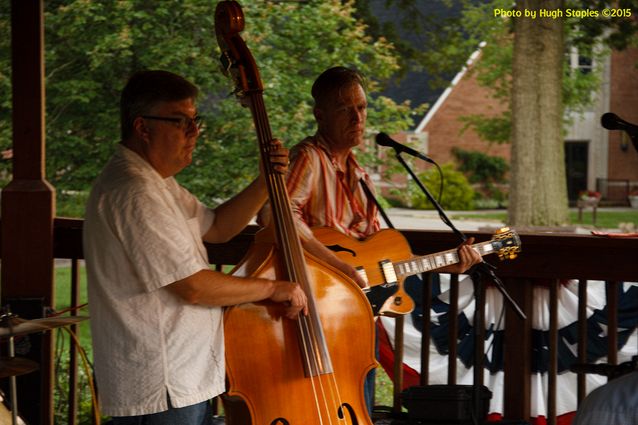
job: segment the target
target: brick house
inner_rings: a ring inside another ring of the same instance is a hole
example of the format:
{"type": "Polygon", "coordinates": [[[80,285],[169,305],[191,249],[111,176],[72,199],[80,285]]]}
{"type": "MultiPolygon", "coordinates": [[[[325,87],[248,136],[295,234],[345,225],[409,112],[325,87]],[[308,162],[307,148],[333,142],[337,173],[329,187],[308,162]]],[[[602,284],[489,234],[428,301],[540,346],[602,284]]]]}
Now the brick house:
{"type": "MultiPolygon", "coordinates": [[[[613,51],[603,64],[602,83],[595,97],[595,101],[583,115],[572,115],[572,124],[566,129],[565,150],[569,199],[574,202],[579,191],[587,189],[601,191],[604,203],[620,205],[627,205],[627,195],[630,190],[638,188],[638,154],[626,133],[617,130],[611,131],[605,130],[600,124],[601,114],[612,111],[629,123],[638,123],[638,48],[632,48],[622,52],[613,51]]],[[[480,151],[492,156],[499,156],[510,160],[510,144],[501,145],[485,142],[471,129],[462,132],[464,124],[459,117],[480,113],[498,115],[507,107],[491,97],[490,91],[479,85],[471,70],[476,61],[480,59],[480,51],[476,51],[468,60],[465,67],[455,76],[450,85],[436,100],[414,130],[395,135],[397,140],[407,142],[433,158],[440,164],[455,162],[451,151],[453,147],[474,151],[480,151]]],[[[586,72],[592,63],[582,60],[575,51],[568,58],[573,68],[586,72]]],[[[397,178],[391,183],[379,182],[381,187],[401,185],[406,179],[397,178]]]]}

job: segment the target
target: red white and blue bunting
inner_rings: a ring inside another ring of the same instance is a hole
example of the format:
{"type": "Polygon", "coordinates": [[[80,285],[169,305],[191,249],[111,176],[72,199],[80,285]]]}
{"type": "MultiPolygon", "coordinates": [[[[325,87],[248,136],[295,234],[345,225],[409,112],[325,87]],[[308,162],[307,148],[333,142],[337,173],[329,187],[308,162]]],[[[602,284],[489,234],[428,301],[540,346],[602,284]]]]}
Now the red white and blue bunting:
{"type": "MultiPolygon", "coordinates": [[[[578,281],[571,280],[560,285],[558,293],[558,317],[559,335],[557,388],[559,389],[557,403],[558,425],[569,425],[577,406],[577,375],[569,371],[569,367],[577,362],[577,337],[578,281]]],[[[547,374],[549,354],[549,288],[536,285],[533,290],[534,301],[532,319],[533,354],[532,361],[533,375],[531,385],[531,413],[534,425],[544,425],[547,412],[547,374]]],[[[498,289],[490,286],[486,290],[486,327],[484,384],[493,392],[490,407],[490,418],[498,419],[503,411],[503,310],[504,306],[502,296],[498,289]]],[[[433,281],[432,290],[431,330],[429,384],[446,384],[448,367],[449,275],[443,274],[433,281]]],[[[474,336],[473,321],[475,306],[472,280],[467,276],[460,276],[458,311],[459,334],[457,364],[457,383],[471,385],[473,378],[473,342],[474,336]]],[[[405,316],[404,337],[404,388],[419,385],[421,353],[421,332],[422,312],[420,304],[422,283],[418,278],[413,277],[406,280],[405,287],[417,304],[414,312],[405,316]]],[[[588,339],[588,363],[605,362],[607,349],[607,311],[605,291],[605,283],[601,281],[588,281],[587,291],[588,339]]],[[[618,363],[631,360],[632,356],[638,355],[638,283],[625,282],[619,286],[618,333],[618,363]]],[[[379,361],[391,378],[393,371],[394,318],[381,317],[377,323],[379,332],[380,346],[379,361]]],[[[587,393],[607,382],[607,377],[587,373],[587,393]]]]}

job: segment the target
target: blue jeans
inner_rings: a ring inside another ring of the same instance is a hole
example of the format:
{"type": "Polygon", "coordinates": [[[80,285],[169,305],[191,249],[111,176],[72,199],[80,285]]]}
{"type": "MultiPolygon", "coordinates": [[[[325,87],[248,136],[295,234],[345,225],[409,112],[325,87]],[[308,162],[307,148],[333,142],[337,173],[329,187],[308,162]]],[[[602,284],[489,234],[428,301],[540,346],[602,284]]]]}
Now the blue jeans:
{"type": "Polygon", "coordinates": [[[209,402],[205,401],[197,404],[181,408],[173,408],[169,403],[169,410],[152,414],[138,416],[112,417],[112,425],[212,425],[212,410],[209,402]]]}
{"type": "MultiPolygon", "coordinates": [[[[376,368],[372,368],[367,375],[364,381],[364,397],[369,416],[372,417],[375,401],[376,377],[376,368]]],[[[375,349],[375,358],[379,360],[379,340],[377,334],[376,327],[375,323],[374,333],[375,337],[374,339],[375,349]]]]}
{"type": "Polygon", "coordinates": [[[372,369],[367,375],[364,382],[364,397],[369,417],[372,417],[374,407],[375,399],[375,389],[376,369],[372,369]]]}

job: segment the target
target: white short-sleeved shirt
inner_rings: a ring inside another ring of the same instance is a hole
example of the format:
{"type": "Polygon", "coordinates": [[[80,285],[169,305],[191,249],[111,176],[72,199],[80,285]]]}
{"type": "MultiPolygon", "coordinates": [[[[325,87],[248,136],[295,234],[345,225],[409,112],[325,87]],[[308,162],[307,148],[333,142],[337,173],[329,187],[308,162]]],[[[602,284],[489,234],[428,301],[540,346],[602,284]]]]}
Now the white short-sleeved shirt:
{"type": "Polygon", "coordinates": [[[88,289],[95,368],[102,412],[111,416],[127,416],[157,413],[168,409],[167,393],[173,407],[185,407],[211,398],[224,391],[224,365],[222,309],[187,304],[162,287],[209,267],[202,236],[213,222],[214,214],[172,178],[162,178],[145,160],[124,146],[119,144],[116,152],[94,184],[87,206],[84,227],[84,249],[88,278],[88,289]]]}

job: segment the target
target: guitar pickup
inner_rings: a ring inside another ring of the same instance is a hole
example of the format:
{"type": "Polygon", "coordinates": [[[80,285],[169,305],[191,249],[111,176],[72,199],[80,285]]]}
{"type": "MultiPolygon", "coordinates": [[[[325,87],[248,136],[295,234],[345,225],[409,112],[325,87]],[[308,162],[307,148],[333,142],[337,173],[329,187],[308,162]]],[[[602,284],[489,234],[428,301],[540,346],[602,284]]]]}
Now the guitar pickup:
{"type": "Polygon", "coordinates": [[[364,290],[369,288],[370,287],[369,282],[369,280],[366,272],[363,266],[358,266],[356,267],[355,268],[356,272],[366,284],[365,288],[363,288],[364,290]]]}
{"type": "Polygon", "coordinates": [[[379,262],[384,279],[385,285],[390,284],[397,284],[398,282],[397,276],[394,267],[393,263],[389,260],[383,260],[379,262]]]}

